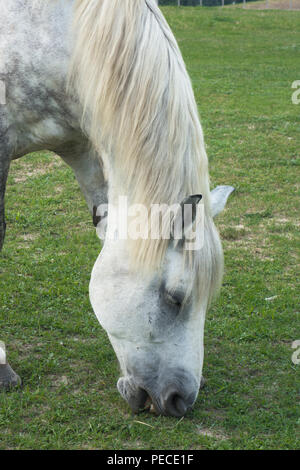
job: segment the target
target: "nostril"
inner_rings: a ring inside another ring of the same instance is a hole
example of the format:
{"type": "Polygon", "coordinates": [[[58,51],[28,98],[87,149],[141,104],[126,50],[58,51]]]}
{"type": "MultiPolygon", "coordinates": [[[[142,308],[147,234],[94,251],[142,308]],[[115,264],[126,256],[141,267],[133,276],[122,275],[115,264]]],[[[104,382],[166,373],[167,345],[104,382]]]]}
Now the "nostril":
{"type": "Polygon", "coordinates": [[[134,413],[138,413],[142,409],[145,407],[148,397],[148,395],[146,391],[137,386],[134,382],[124,378],[119,378],[117,385],[118,390],[121,395],[128,403],[134,413]]]}
{"type": "Polygon", "coordinates": [[[164,407],[167,414],[177,417],[181,417],[185,415],[188,407],[182,397],[176,392],[170,392],[164,402],[164,407]]]}
{"type": "Polygon", "coordinates": [[[179,396],[178,395],[175,399],[175,407],[178,411],[180,416],[184,416],[185,415],[187,411],[187,407],[183,399],[179,396]]]}

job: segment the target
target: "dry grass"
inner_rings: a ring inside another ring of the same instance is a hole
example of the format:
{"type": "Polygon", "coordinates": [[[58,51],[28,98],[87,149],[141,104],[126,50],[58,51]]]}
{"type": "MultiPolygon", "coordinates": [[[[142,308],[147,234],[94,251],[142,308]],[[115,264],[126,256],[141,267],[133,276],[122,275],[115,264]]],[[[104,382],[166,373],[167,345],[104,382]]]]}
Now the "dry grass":
{"type": "Polygon", "coordinates": [[[268,9],[272,10],[276,9],[281,10],[300,10],[300,0],[270,0],[266,1],[252,2],[248,2],[247,1],[245,9],[263,10],[268,9]]]}

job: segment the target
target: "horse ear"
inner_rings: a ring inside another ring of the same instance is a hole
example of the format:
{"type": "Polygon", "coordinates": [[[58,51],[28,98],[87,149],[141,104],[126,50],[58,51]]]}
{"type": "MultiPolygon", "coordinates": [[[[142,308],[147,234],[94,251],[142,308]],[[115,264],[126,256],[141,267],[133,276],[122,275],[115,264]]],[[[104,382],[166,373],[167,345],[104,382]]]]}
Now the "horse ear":
{"type": "Polygon", "coordinates": [[[180,205],[180,209],[175,215],[172,222],[171,229],[171,239],[181,239],[184,241],[187,232],[191,229],[193,224],[196,219],[197,211],[197,207],[202,199],[202,195],[192,195],[184,199],[180,205]]]}
{"type": "Polygon", "coordinates": [[[231,186],[219,186],[212,190],[211,193],[211,198],[212,216],[215,217],[224,210],[225,207],[227,202],[228,198],[233,191],[235,191],[235,188],[231,186]]]}

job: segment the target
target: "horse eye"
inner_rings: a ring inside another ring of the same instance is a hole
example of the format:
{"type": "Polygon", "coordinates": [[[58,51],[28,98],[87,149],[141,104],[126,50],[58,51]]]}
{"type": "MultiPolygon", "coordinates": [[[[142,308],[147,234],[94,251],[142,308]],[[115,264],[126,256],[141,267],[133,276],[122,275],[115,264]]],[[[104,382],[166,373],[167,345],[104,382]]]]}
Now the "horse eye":
{"type": "Polygon", "coordinates": [[[165,292],[165,298],[167,302],[168,303],[174,305],[179,308],[182,306],[182,302],[183,300],[178,294],[178,297],[175,293],[165,292]]]}

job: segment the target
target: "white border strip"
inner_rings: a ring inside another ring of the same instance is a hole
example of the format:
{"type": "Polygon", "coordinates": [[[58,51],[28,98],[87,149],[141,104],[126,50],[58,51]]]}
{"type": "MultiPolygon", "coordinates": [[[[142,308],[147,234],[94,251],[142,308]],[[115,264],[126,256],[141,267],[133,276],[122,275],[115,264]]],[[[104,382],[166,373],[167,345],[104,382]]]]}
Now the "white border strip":
{"type": "Polygon", "coordinates": [[[6,348],[4,342],[0,341],[0,365],[2,365],[6,364],[6,348]]]}

